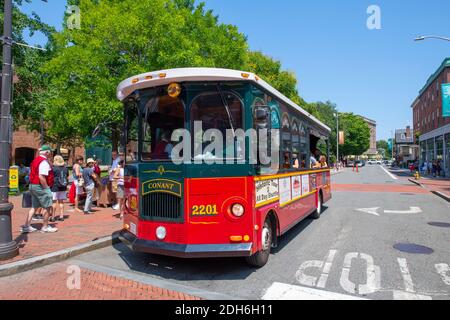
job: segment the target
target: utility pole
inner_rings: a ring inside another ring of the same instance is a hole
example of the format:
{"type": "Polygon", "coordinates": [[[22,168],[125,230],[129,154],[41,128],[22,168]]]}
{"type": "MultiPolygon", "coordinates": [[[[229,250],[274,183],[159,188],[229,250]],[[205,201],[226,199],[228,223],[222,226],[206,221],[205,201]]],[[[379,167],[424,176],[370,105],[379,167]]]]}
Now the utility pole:
{"type": "Polygon", "coordinates": [[[337,163],[339,163],[339,124],[338,119],[339,115],[337,111],[336,114],[336,131],[337,135],[336,146],[336,151],[337,163]]]}
{"type": "Polygon", "coordinates": [[[11,214],[13,206],[9,201],[8,193],[9,191],[9,183],[10,131],[10,124],[11,118],[10,114],[11,104],[12,63],[12,0],[4,0],[4,26],[3,47],[2,85],[1,92],[0,134],[0,260],[6,260],[18,255],[19,251],[17,243],[12,238],[12,227],[11,214]]]}

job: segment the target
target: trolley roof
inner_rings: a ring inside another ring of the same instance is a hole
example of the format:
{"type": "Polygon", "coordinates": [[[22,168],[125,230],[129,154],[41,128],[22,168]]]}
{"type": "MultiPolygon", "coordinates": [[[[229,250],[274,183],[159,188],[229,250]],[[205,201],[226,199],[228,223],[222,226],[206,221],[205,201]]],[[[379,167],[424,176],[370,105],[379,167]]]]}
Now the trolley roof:
{"type": "Polygon", "coordinates": [[[266,82],[253,73],[242,71],[217,68],[176,68],[145,73],[131,77],[123,81],[118,85],[117,92],[117,98],[122,101],[136,90],[160,86],[169,84],[173,82],[200,81],[249,81],[258,85],[280,100],[289,105],[310,119],[323,129],[329,133],[331,129],[309,113],[296,104],[266,82]]]}

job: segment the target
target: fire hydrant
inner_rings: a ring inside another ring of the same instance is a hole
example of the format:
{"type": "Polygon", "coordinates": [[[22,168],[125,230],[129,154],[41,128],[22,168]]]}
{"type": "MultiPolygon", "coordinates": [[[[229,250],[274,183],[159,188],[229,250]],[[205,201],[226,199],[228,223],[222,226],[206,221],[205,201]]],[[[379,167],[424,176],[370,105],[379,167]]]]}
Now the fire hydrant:
{"type": "Polygon", "coordinates": [[[415,179],[415,180],[419,180],[420,179],[420,175],[419,171],[416,171],[414,175],[415,179]]]}

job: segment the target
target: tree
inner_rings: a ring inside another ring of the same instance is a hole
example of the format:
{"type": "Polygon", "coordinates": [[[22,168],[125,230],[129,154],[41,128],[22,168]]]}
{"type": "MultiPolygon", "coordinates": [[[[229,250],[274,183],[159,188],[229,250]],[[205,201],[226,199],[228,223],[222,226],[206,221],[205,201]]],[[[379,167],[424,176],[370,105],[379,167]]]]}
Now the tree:
{"type": "Polygon", "coordinates": [[[330,144],[330,152],[332,156],[336,159],[336,145],[337,141],[336,124],[337,126],[336,119],[336,114],[338,113],[336,104],[329,101],[325,102],[317,102],[308,104],[310,113],[317,118],[331,129],[329,140],[330,144]]]}
{"type": "MultiPolygon", "coordinates": [[[[41,51],[17,45],[13,45],[13,69],[16,80],[13,89],[13,95],[12,116],[14,120],[14,126],[26,124],[32,127],[38,124],[43,111],[43,107],[41,103],[40,93],[44,91],[46,86],[43,74],[39,72],[39,66],[43,64],[49,57],[51,53],[44,53],[41,51]]],[[[55,30],[41,21],[39,17],[34,13],[30,16],[25,14],[20,10],[19,6],[26,2],[30,4],[31,0],[13,0],[13,40],[20,43],[26,43],[22,36],[27,29],[31,36],[36,32],[39,31],[48,36],[55,30]]],[[[0,2],[0,33],[3,34],[3,20],[4,2],[0,2]]]]}
{"type": "Polygon", "coordinates": [[[49,129],[53,134],[65,136],[67,131],[76,133],[81,137],[87,137],[100,122],[107,121],[111,122],[113,127],[118,128],[122,120],[122,104],[116,99],[116,88],[121,81],[134,75],[154,70],[193,66],[218,67],[239,69],[244,65],[247,57],[247,44],[245,36],[239,32],[235,26],[218,23],[218,18],[210,11],[205,11],[204,4],[195,5],[193,0],[102,0],[80,0],[70,2],[78,4],[82,13],[81,29],[70,29],[65,25],[62,31],[54,34],[55,42],[55,55],[42,69],[50,79],[49,93],[46,97],[46,104],[52,107],[46,109],[45,117],[53,124],[49,129]],[[58,126],[53,126],[60,121],[65,122],[58,126]]]}
{"type": "Polygon", "coordinates": [[[392,157],[391,154],[391,149],[388,142],[384,140],[380,140],[378,141],[377,142],[377,148],[379,151],[382,150],[383,157],[392,157]]]}
{"type": "Polygon", "coordinates": [[[248,54],[248,62],[244,69],[256,74],[295,103],[303,107],[307,106],[306,102],[298,95],[297,84],[298,82],[294,73],[287,71],[281,70],[281,62],[274,59],[258,51],[254,52],[250,51],[248,54]]]}
{"type": "Polygon", "coordinates": [[[342,156],[355,155],[360,155],[369,149],[370,143],[370,131],[369,127],[365,121],[360,117],[351,113],[341,113],[339,118],[340,122],[340,128],[344,130],[345,141],[344,145],[340,145],[340,153],[342,156]]]}

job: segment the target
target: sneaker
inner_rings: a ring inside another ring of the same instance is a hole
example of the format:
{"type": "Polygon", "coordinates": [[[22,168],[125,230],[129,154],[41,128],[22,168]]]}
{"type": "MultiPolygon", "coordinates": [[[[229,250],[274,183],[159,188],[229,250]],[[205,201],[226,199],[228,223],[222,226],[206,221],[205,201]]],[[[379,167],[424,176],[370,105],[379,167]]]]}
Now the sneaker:
{"type": "Polygon", "coordinates": [[[93,212],[91,211],[84,211],[85,216],[87,214],[93,214],[93,212]]]}
{"type": "Polygon", "coordinates": [[[113,205],[112,208],[114,210],[119,210],[119,204],[115,204],[117,205],[113,205]]]}
{"type": "Polygon", "coordinates": [[[32,220],[33,221],[39,221],[43,219],[42,216],[38,215],[33,215],[32,220]]]}
{"type": "Polygon", "coordinates": [[[39,231],[42,233],[53,233],[58,231],[58,229],[50,226],[45,227],[47,228],[43,228],[39,231]]]}
{"type": "Polygon", "coordinates": [[[25,226],[21,226],[20,231],[22,233],[31,233],[36,231],[38,230],[31,226],[27,226],[23,225],[25,226]]]}

